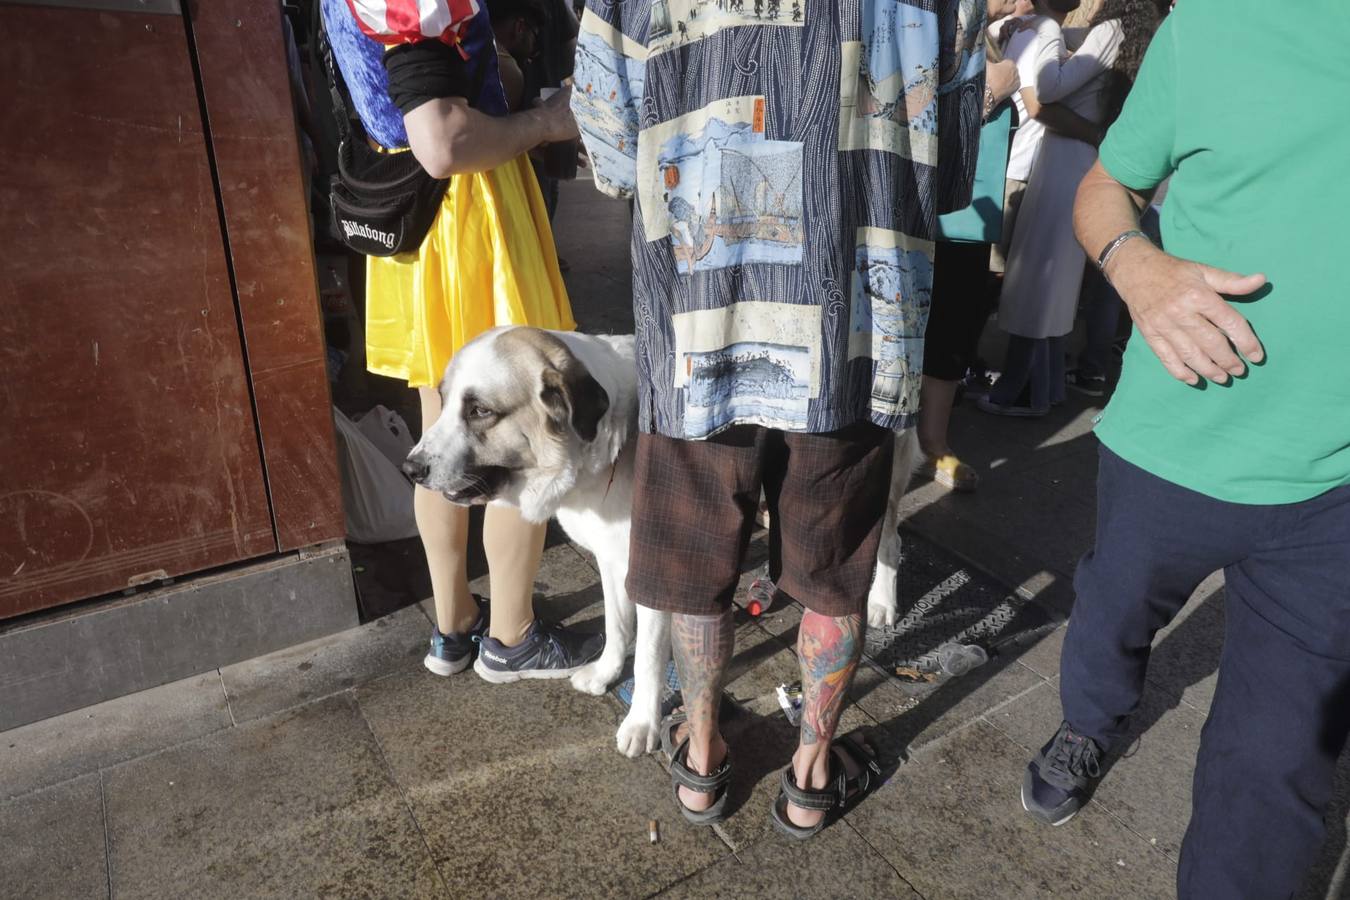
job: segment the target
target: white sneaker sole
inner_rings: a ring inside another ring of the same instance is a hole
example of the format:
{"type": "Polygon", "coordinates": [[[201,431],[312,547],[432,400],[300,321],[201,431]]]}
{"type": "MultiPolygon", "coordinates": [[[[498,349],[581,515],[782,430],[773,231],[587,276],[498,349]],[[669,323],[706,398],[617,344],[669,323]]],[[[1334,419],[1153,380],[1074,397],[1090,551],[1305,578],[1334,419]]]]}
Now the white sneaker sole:
{"type": "Polygon", "coordinates": [[[431,672],[439,676],[446,677],[463,672],[470,664],[471,656],[467,655],[460,661],[455,663],[450,663],[428,653],[424,658],[424,666],[431,672]]]}
{"type": "Polygon", "coordinates": [[[1028,805],[1026,794],[1025,784],[1021,789],[1020,794],[1021,804],[1026,812],[1039,821],[1050,825],[1053,827],[1058,827],[1067,823],[1077,815],[1078,809],[1072,812],[1057,821],[1051,821],[1038,814],[1031,811],[1028,805]]]}
{"type": "Polygon", "coordinates": [[[547,670],[499,671],[487,668],[479,657],[475,662],[473,667],[476,674],[485,681],[495,684],[504,684],[513,683],[528,679],[539,680],[555,680],[569,677],[585,665],[580,665],[566,669],[547,670]]]}

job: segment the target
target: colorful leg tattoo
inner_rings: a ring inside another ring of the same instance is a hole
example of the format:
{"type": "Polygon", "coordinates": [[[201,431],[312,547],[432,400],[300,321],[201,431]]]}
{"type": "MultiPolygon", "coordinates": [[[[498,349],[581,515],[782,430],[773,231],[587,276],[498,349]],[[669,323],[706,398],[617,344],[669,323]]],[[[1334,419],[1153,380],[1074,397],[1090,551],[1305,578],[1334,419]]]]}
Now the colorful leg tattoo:
{"type": "Polygon", "coordinates": [[[798,653],[803,679],[803,696],[801,722],[801,745],[805,747],[822,742],[827,746],[833,738],[845,701],[846,693],[855,673],[863,647],[863,619],[861,614],[834,618],[807,611],[803,616],[799,630],[798,653]]]}

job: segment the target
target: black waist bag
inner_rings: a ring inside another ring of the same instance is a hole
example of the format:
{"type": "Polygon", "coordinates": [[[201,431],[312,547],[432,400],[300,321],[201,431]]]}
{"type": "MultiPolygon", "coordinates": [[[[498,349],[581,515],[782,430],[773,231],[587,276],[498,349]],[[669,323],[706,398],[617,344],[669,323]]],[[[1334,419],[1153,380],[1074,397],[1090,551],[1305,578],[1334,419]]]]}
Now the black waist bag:
{"type": "Polygon", "coordinates": [[[325,30],[319,29],[320,50],[327,73],[339,135],[338,173],[332,177],[329,197],[337,236],[346,246],[365,255],[385,257],[415,251],[421,246],[436,216],[448,184],[448,179],[436,179],[426,172],[412,152],[382,153],[372,148],[357,120],[352,119],[344,95],[345,91],[325,30]]]}
{"type": "Polygon", "coordinates": [[[370,256],[390,256],[417,250],[425,238],[440,207],[449,180],[432,178],[410,152],[381,153],[370,148],[362,137],[350,134],[339,143],[338,174],[333,176],[330,188],[330,202],[338,237],[351,249],[370,256]]]}

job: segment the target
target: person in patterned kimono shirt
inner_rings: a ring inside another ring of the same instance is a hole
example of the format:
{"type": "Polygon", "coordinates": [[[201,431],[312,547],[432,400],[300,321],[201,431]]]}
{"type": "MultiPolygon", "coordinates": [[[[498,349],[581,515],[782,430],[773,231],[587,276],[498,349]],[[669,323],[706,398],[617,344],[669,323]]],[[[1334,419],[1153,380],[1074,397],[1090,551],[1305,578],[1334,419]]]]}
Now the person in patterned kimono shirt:
{"type": "Polygon", "coordinates": [[[731,758],[717,726],[717,708],[732,647],[731,602],[762,489],[771,508],[771,573],[781,590],[805,605],[798,646],[803,678],[802,738],[771,814],[780,831],[805,838],[822,828],[828,813],[867,788],[870,748],[832,738],[862,649],[863,612],[888,492],[893,431],[911,427],[918,407],[937,215],[969,204],[977,149],[984,75],[982,0],[588,0],[578,39],[573,106],[600,191],[636,202],[632,240],[640,421],[628,591],[640,605],[671,612],[675,659],[683,687],[684,711],[664,724],[679,809],[691,822],[714,823],[723,815],[731,758]]]}

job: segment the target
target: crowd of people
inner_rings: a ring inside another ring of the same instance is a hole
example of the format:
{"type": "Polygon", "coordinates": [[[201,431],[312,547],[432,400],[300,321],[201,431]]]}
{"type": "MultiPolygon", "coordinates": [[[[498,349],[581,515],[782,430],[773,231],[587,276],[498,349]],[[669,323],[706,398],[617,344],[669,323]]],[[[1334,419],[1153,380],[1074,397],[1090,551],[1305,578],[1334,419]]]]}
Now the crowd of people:
{"type": "MultiPolygon", "coordinates": [[[[1059,680],[1065,721],[1027,766],[1020,802],[1035,819],[1062,825],[1088,801],[1139,702],[1152,639],[1212,570],[1227,571],[1228,629],[1213,707],[1203,737],[1177,888],[1182,898],[1289,897],[1319,846],[1336,761],[1350,731],[1350,374],[1332,340],[1350,321],[1325,249],[1350,190],[1335,174],[1350,155],[1350,119],[1329,112],[1350,85],[1334,60],[1350,11],[1337,0],[1310,0],[1304,25],[1283,27],[1257,2],[1101,0],[1084,28],[1065,27],[1080,0],[865,1],[863,16],[835,5],[725,4],[717,0],[590,0],[579,19],[564,2],[438,0],[421,22],[372,34],[357,11],[379,0],[322,0],[324,23],[364,133],[384,152],[409,152],[449,188],[418,252],[368,261],[368,365],[420,390],[425,428],[443,413],[435,384],[458,347],[497,324],[574,329],[549,223],[558,193],[539,148],[582,138],[599,189],[633,203],[633,272],[640,410],[628,593],[641,605],[669,613],[684,706],[665,723],[675,804],[690,823],[721,822],[734,759],[717,718],[734,639],[732,599],[762,493],[771,509],[774,583],[805,608],[797,637],[803,689],[800,738],[769,816],[784,835],[807,840],[867,790],[874,748],[834,735],[859,658],[896,432],[916,428],[927,475],[956,490],[974,490],[980,476],[950,448],[947,421],[994,308],[1007,352],[978,409],[998,416],[1042,417],[1072,389],[1105,395],[1121,310],[1135,323],[1120,382],[1097,431],[1102,441],[1096,548],[1081,562],[1059,680]],[[1081,311],[1087,340],[1070,368],[1068,340],[1081,311]],[[1287,128],[1250,121],[1255,110],[1285,110],[1287,128]],[[1229,109],[1225,91],[1243,82],[1247,109],[1229,109]],[[1267,63],[1254,78],[1240,69],[1245,59],[1267,63]]],[[[437,620],[426,667],[442,676],[473,667],[491,681],[567,675],[600,653],[596,640],[534,618],[530,600],[545,532],[505,507],[489,506],[484,530],[491,600],[471,595],[466,575],[467,510],[419,487],[415,508],[432,575],[437,620]]]]}

